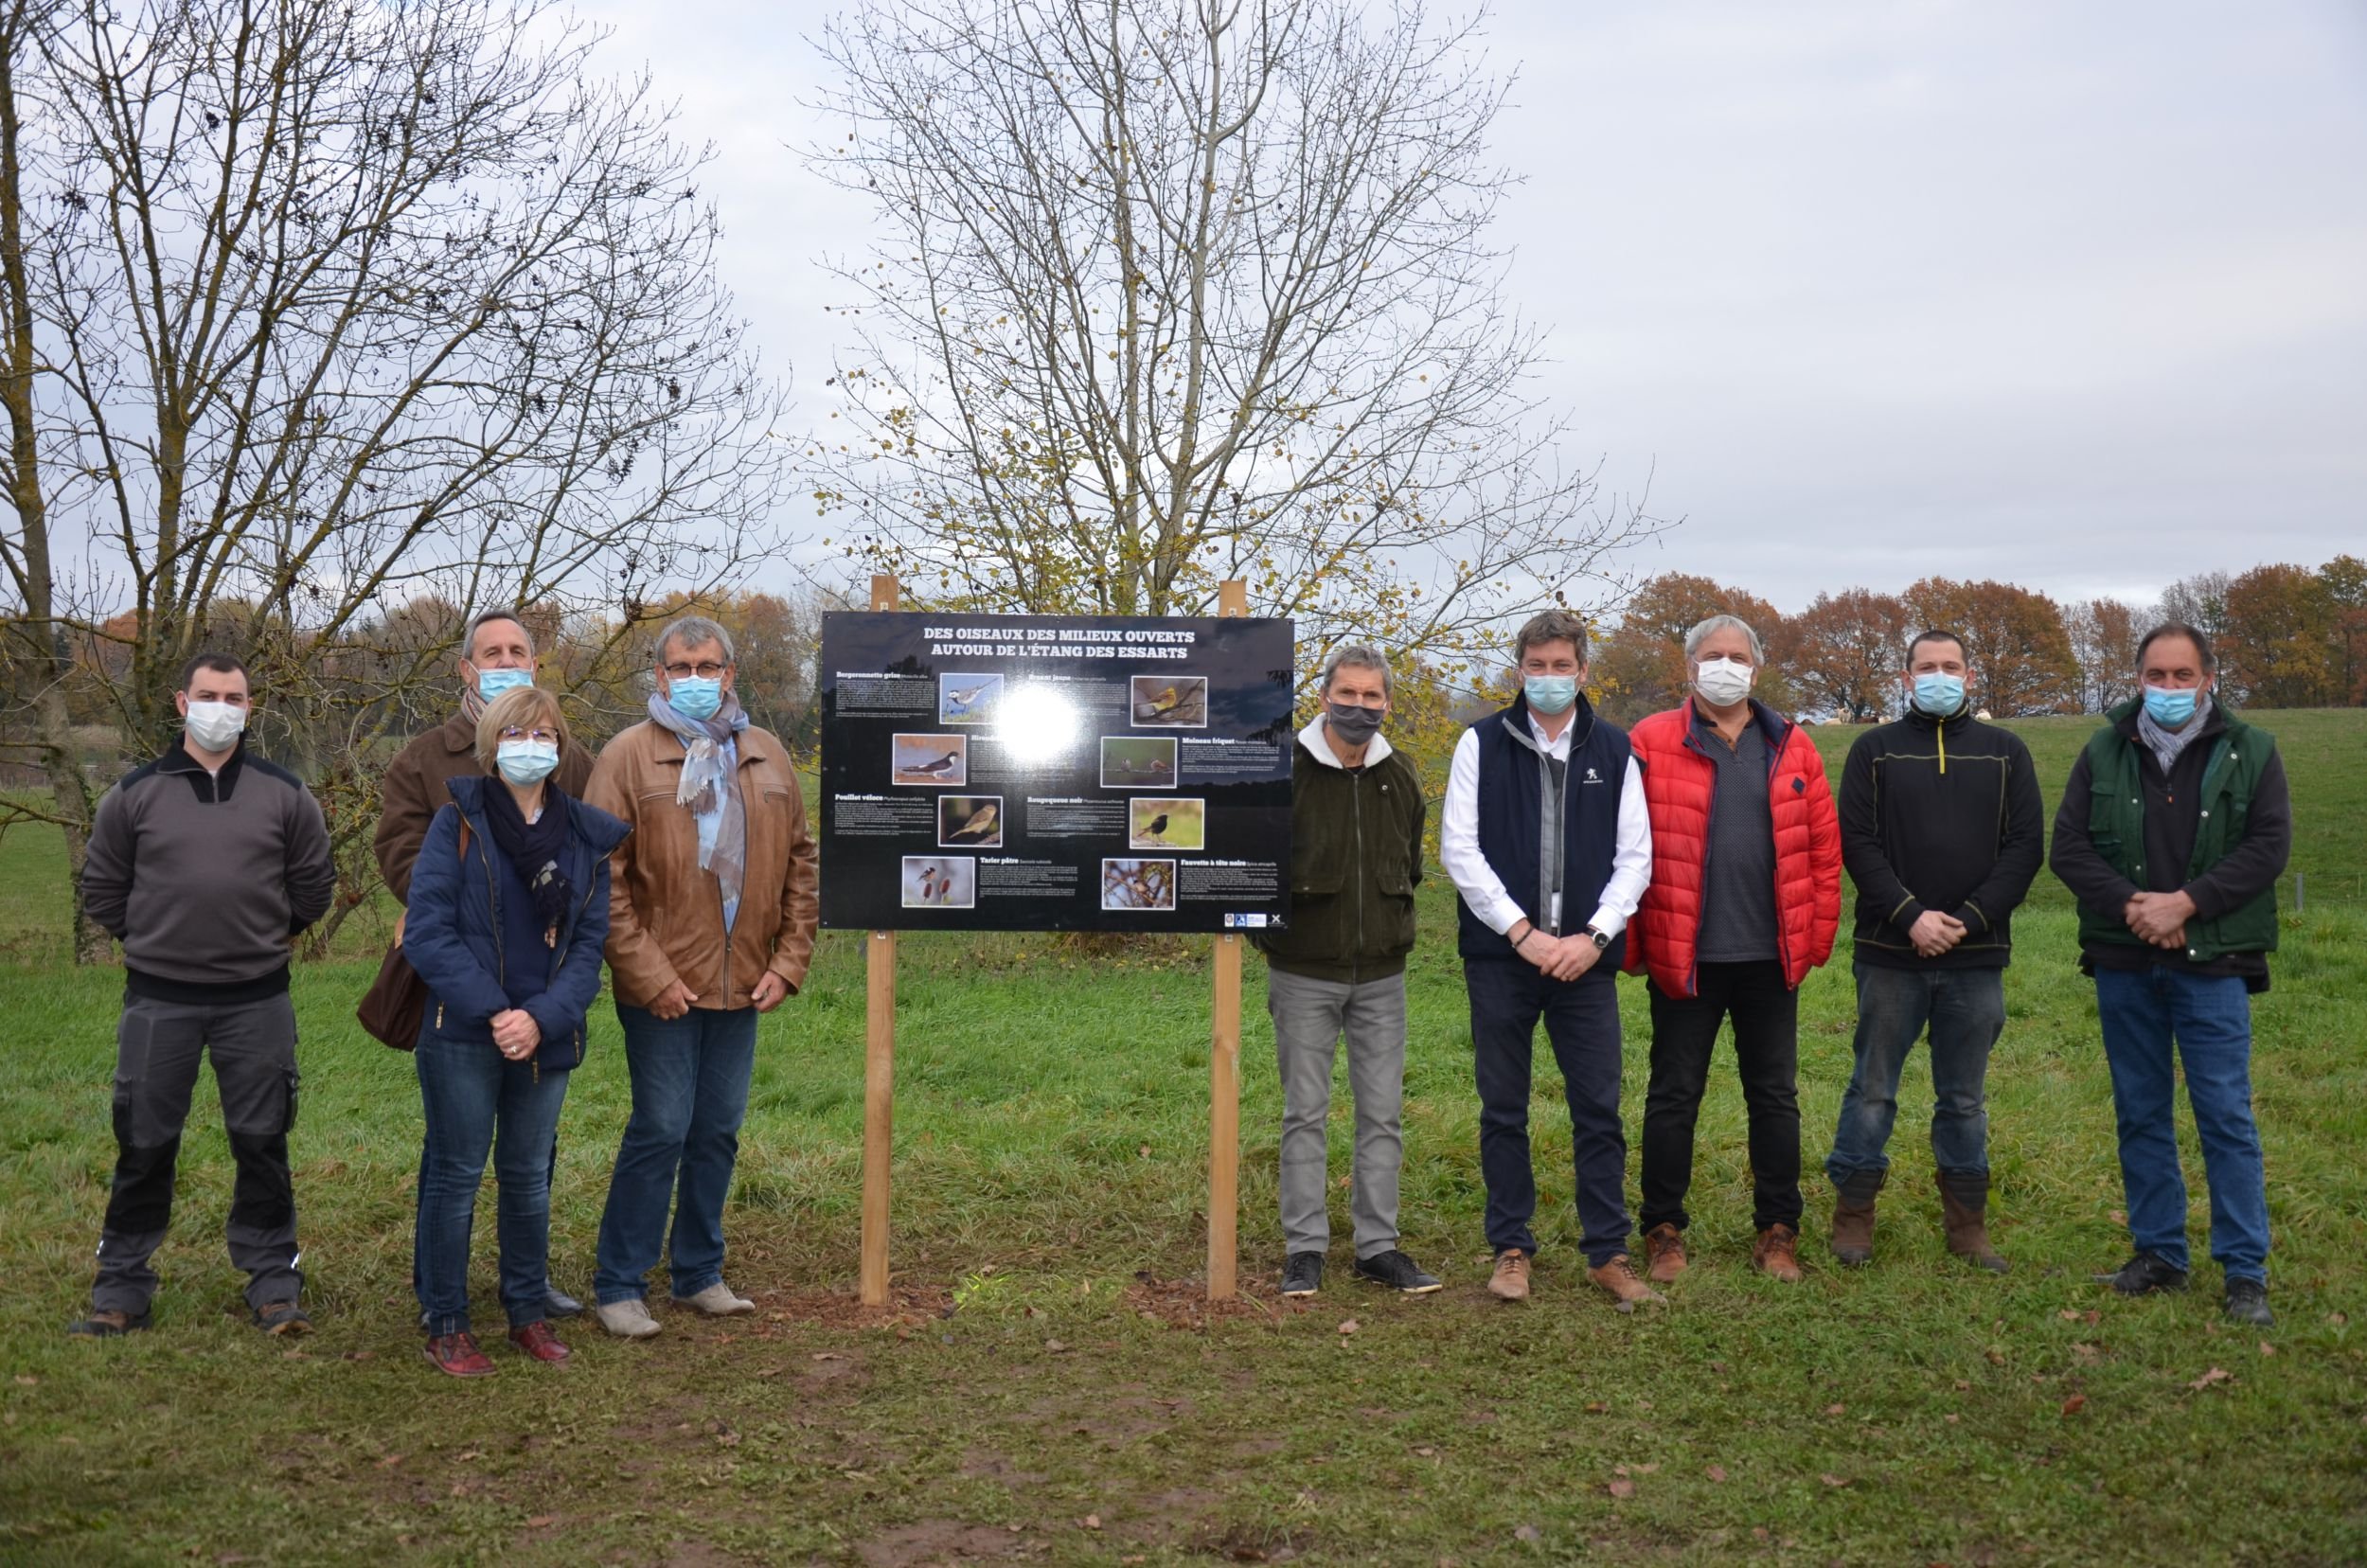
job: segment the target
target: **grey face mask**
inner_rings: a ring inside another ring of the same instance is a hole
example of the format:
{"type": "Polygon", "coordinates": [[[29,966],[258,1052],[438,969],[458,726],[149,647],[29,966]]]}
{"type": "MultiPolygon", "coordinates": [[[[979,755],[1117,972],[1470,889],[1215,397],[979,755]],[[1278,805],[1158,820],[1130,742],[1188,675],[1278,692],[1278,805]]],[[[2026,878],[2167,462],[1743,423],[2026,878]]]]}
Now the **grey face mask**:
{"type": "Polygon", "coordinates": [[[1369,742],[1381,727],[1384,716],[1382,711],[1353,704],[1326,703],[1326,727],[1344,743],[1353,747],[1360,747],[1369,742]]]}

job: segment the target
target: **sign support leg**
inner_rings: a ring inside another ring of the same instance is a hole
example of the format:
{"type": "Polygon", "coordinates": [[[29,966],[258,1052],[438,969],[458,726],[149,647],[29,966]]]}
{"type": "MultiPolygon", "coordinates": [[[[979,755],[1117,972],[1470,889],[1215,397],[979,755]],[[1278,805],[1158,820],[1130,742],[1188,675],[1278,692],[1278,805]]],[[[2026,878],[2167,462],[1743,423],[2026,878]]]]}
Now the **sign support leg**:
{"type": "MultiPolygon", "coordinates": [[[[890,1298],[888,1259],[893,1104],[897,935],[889,931],[873,931],[866,944],[866,1030],[864,1120],[859,1283],[861,1303],[867,1307],[884,1307],[890,1298]]],[[[875,575],[871,579],[870,608],[876,612],[893,612],[899,607],[899,582],[894,575],[875,575]]]]}

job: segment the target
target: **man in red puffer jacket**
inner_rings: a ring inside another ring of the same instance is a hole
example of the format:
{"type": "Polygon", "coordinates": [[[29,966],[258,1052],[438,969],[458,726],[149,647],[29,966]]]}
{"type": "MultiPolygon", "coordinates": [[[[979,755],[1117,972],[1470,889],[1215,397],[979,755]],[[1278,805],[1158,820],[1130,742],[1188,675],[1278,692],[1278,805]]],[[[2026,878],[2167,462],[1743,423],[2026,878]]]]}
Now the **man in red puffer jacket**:
{"type": "Polygon", "coordinates": [[[1764,654],[1757,633],[1735,616],[1719,615],[1697,624],[1684,640],[1694,693],[1683,707],[1647,717],[1629,736],[1643,776],[1653,838],[1653,878],[1628,931],[1626,969],[1646,972],[1654,1041],[1642,1138],[1642,1223],[1650,1279],[1671,1283],[1686,1269],[1684,1197],[1691,1179],[1696,1124],[1718,1026],[1731,1018],[1749,1125],[1749,1155],[1754,1181],[1753,1266],[1782,1281],[1798,1281],[1797,1237],[1803,1208],[1797,1095],[1797,987],[1831,954],[1840,919],[1842,854],[1837,813],[1821,757],[1804,731],[1748,695],[1764,654]]]}

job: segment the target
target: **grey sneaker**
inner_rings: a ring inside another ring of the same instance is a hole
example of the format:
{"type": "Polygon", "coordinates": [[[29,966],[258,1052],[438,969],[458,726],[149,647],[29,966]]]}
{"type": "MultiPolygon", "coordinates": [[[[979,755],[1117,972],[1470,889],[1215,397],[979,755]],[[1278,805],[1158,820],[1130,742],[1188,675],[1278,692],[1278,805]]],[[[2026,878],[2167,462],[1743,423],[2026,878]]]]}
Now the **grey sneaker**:
{"type": "Polygon", "coordinates": [[[1304,1297],[1315,1295],[1320,1289],[1326,1262],[1325,1255],[1314,1250],[1290,1254],[1280,1281],[1280,1293],[1285,1297],[1304,1297]]]}
{"type": "Polygon", "coordinates": [[[661,1327],[649,1311],[644,1301],[636,1297],[595,1307],[595,1314],[601,1327],[610,1334],[630,1339],[642,1339],[658,1334],[661,1327]]]}
{"type": "Polygon", "coordinates": [[[723,1283],[720,1281],[687,1297],[677,1295],[672,1298],[676,1305],[688,1307],[709,1316],[725,1316],[750,1313],[756,1310],[753,1301],[738,1296],[723,1283]]]}
{"type": "Polygon", "coordinates": [[[1424,1272],[1403,1251],[1392,1249],[1356,1261],[1355,1271],[1359,1277],[1407,1293],[1428,1293],[1440,1290],[1441,1280],[1424,1272]]]}

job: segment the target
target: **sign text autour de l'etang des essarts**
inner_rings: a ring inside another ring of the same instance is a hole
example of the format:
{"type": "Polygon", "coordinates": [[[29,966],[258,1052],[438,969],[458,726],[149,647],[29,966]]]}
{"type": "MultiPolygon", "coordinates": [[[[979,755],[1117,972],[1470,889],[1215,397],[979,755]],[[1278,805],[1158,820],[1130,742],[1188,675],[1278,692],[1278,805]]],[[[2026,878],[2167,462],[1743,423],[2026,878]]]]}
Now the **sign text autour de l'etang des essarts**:
{"type": "Polygon", "coordinates": [[[825,616],[821,680],[823,922],[833,927],[881,929],[1228,931],[1273,929],[1287,920],[1294,670],[1291,623],[1269,618],[996,616],[873,611],[825,616]]]}
{"type": "Polygon", "coordinates": [[[1012,629],[985,623],[929,625],[921,633],[932,641],[928,651],[934,657],[980,653],[997,659],[1046,658],[1188,660],[1198,636],[1192,630],[1121,628],[1094,624],[1025,627],[1021,639],[1010,641],[1012,629]]]}

